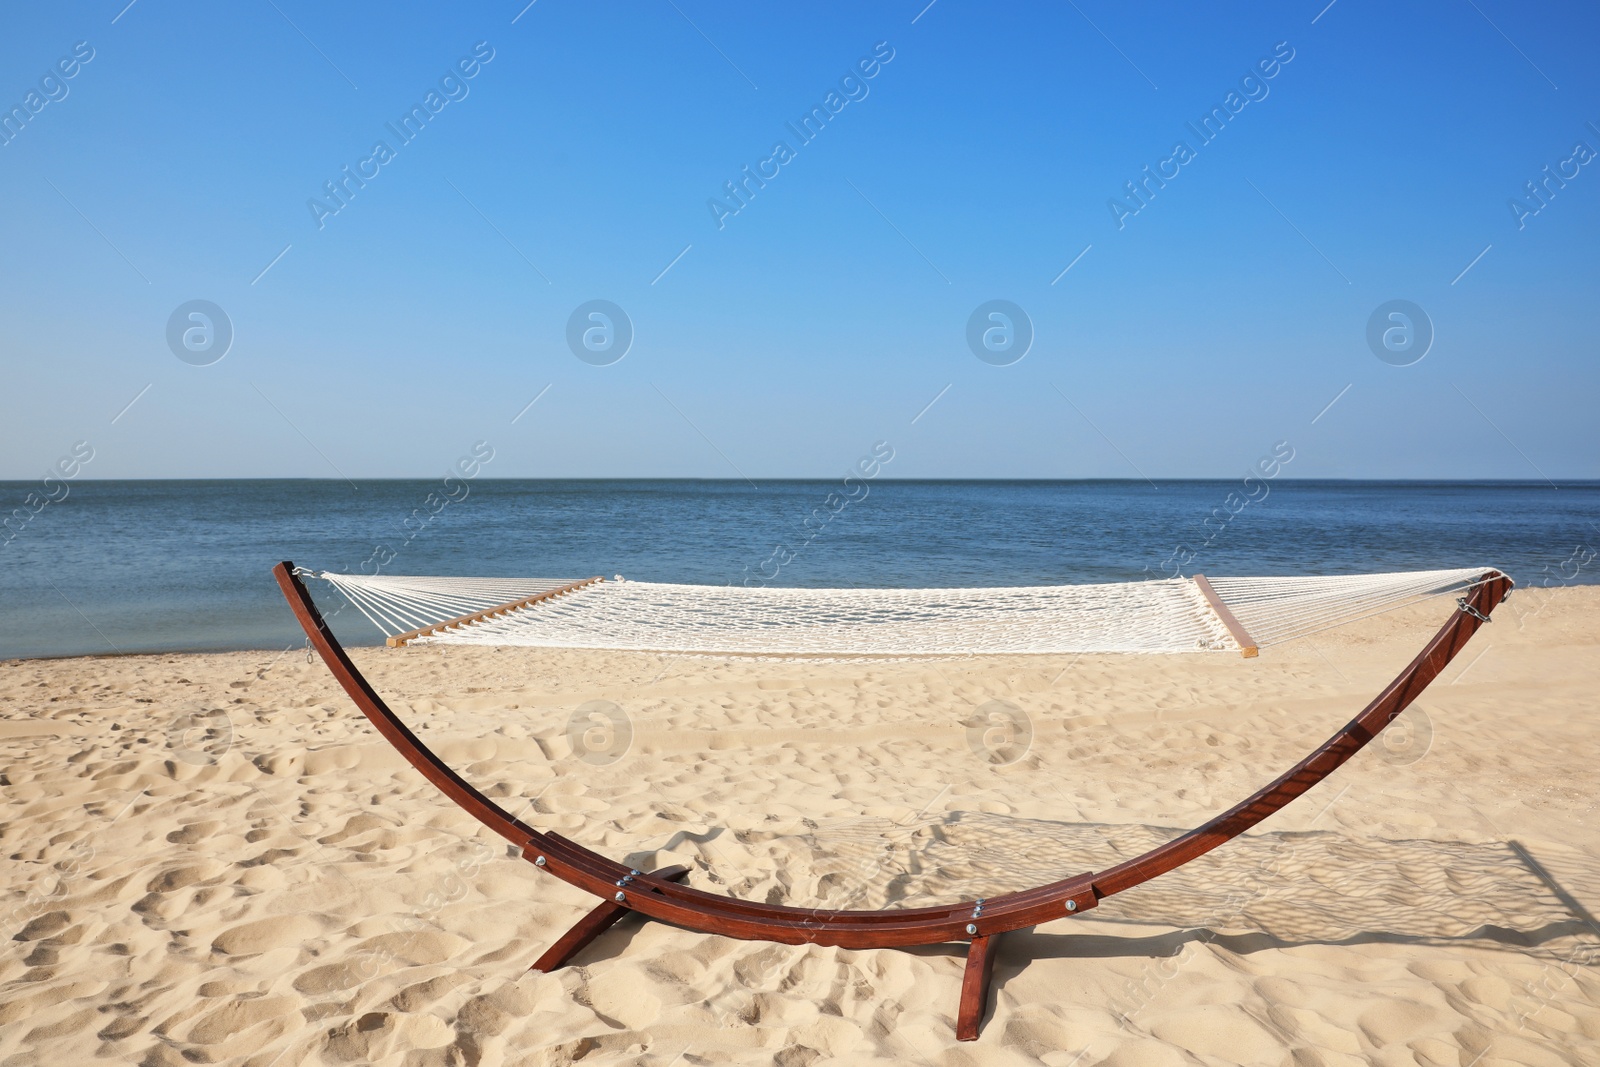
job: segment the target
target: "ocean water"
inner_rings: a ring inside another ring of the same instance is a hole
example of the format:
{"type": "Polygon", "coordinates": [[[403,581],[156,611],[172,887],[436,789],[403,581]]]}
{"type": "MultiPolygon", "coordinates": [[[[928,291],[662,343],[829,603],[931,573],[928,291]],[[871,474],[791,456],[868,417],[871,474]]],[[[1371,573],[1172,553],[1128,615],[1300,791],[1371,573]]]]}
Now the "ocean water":
{"type": "MultiPolygon", "coordinates": [[[[573,577],[621,574],[640,581],[809,586],[984,586],[1121,581],[1199,572],[1220,575],[1329,574],[1496,564],[1526,586],[1594,582],[1600,572],[1600,483],[1298,481],[1280,478],[1245,486],[1236,481],[931,482],[927,481],[700,481],[389,480],[351,484],[334,480],[0,482],[0,499],[16,509],[0,539],[0,658],[299,646],[302,637],[268,572],[283,558],[314,569],[414,574],[573,577]]],[[[341,611],[333,627],[347,643],[376,643],[381,636],[353,611],[341,611]]],[[[312,583],[330,611],[339,597],[312,583]]]]}

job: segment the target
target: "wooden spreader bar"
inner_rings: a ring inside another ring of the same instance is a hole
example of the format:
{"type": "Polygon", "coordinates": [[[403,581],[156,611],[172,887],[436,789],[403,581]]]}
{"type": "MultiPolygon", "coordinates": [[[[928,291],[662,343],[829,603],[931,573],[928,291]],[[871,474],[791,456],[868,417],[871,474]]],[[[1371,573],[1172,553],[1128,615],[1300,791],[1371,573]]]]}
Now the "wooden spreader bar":
{"type": "Polygon", "coordinates": [[[1195,574],[1192,579],[1214,612],[1222,622],[1239,647],[1241,654],[1244,658],[1253,658],[1259,655],[1259,645],[1220,597],[1203,574],[1195,574]]]}
{"type": "Polygon", "coordinates": [[[602,582],[604,578],[597,576],[564,585],[550,590],[445,620],[388,637],[385,643],[390,647],[400,647],[417,638],[500,616],[515,610],[558,597],[584,587],[602,582]]]}
{"type": "MultiPolygon", "coordinates": [[[[925,908],[853,911],[799,908],[742,901],[679,884],[688,871],[677,866],[646,874],[619,864],[557,834],[541,832],[513,816],[443,763],[389,708],[351,662],[288,561],[273,568],[276,580],[311,642],[340,685],[380,732],[419,772],[468,813],[522,849],[524,857],[540,869],[600,898],[601,903],[551,946],[532,967],[543,972],[563,965],[629,911],[696,931],[743,939],[864,949],[967,942],[968,952],[955,1028],[958,1040],[976,1039],[986,1010],[994,957],[1000,934],[1085,913],[1102,899],[1169,872],[1245,832],[1319,783],[1369,742],[1405,710],[1459,652],[1513,587],[1512,579],[1497,570],[1486,571],[1426,647],[1359,715],[1295,766],[1239,804],[1192,831],[1112,868],[993,898],[925,908]]],[[[1194,579],[1248,657],[1258,649],[1203,578],[1194,579]]],[[[592,579],[490,611],[508,610],[597,581],[592,579]]]]}

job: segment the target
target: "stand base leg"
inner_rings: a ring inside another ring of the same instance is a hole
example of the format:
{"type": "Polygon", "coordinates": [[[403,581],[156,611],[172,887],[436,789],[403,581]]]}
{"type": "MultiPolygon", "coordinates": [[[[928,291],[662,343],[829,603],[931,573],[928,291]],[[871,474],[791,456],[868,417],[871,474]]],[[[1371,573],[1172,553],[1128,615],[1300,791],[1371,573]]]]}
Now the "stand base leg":
{"type": "MultiPolygon", "coordinates": [[[[563,935],[532,965],[531,969],[547,973],[564,965],[578,952],[612,926],[632,909],[609,901],[603,901],[563,935]]],[[[669,881],[680,881],[688,872],[688,867],[674,866],[651,872],[651,876],[669,881]]]]}
{"type": "Polygon", "coordinates": [[[978,1038],[982,1020],[988,1005],[988,994],[999,935],[985,935],[974,938],[970,945],[964,975],[959,1005],[956,1035],[959,1041],[972,1041],[978,1038]]]}

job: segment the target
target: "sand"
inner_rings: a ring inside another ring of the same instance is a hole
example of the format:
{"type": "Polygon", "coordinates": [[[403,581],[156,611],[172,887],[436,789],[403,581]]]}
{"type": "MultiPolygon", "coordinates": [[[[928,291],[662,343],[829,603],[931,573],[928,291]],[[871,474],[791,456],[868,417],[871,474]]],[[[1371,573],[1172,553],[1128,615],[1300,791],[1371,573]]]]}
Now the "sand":
{"type": "MultiPolygon", "coordinates": [[[[738,942],[629,918],[555,974],[526,973],[531,961],[594,900],[535,869],[442,798],[385,745],[305,650],[0,663],[1,870],[0,1064],[499,1064],[926,1063],[943,1065],[1418,1064],[1460,1066],[1600,1063],[1600,822],[1598,818],[1600,588],[1519,591],[1395,730],[1249,837],[1083,915],[1003,938],[981,1040],[958,1045],[952,1032],[963,959],[959,948],[857,951],[738,942]]],[[[482,649],[358,650],[356,661],[432,746],[512,811],[640,867],[687,862],[690,884],[751,899],[837,907],[916,905],[995,893],[1098,868],[1204,820],[1279,773],[1346,721],[1413,655],[1451,607],[1440,601],[1243,659],[1231,655],[1036,657],[831,662],[482,649]],[[615,705],[617,720],[572,718],[615,705]]]]}

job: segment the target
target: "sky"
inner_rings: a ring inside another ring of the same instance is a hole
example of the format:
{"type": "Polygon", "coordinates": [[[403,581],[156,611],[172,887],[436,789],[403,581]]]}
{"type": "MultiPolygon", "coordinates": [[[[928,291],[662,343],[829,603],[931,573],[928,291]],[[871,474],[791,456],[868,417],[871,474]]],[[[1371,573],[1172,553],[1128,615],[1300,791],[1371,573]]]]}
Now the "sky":
{"type": "Polygon", "coordinates": [[[1582,3],[1219,3],[1129,7],[1098,0],[994,6],[967,2],[719,4],[706,0],[356,5],[260,0],[226,4],[118,0],[12,7],[0,38],[0,421],[0,479],[36,480],[71,456],[76,478],[431,477],[490,448],[489,477],[833,477],[887,442],[897,478],[1237,477],[1287,441],[1300,478],[1600,478],[1595,241],[1600,205],[1600,74],[1592,60],[1600,15],[1582,3]]]}

